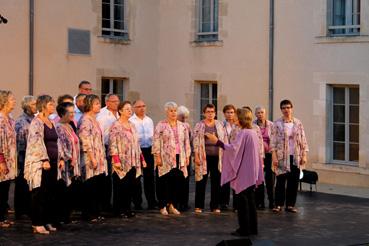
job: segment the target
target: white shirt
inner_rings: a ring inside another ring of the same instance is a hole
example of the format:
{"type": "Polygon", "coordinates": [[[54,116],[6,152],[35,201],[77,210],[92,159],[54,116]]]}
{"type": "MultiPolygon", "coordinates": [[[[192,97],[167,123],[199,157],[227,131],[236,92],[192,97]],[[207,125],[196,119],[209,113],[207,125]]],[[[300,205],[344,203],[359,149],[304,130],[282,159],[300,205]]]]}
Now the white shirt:
{"type": "Polygon", "coordinates": [[[97,115],[96,120],[98,121],[103,132],[104,144],[107,145],[109,144],[109,135],[110,129],[112,125],[119,117],[118,111],[115,116],[111,111],[106,108],[108,107],[103,107],[97,115]]]}
{"type": "Polygon", "coordinates": [[[141,119],[134,114],[129,120],[134,124],[138,133],[139,139],[140,144],[141,148],[147,148],[152,146],[152,142],[154,130],[154,125],[152,119],[145,115],[143,119],[141,119]]]}
{"type": "Polygon", "coordinates": [[[78,124],[79,121],[83,114],[77,106],[75,106],[74,111],[75,112],[74,119],[77,124],[78,124]]]}

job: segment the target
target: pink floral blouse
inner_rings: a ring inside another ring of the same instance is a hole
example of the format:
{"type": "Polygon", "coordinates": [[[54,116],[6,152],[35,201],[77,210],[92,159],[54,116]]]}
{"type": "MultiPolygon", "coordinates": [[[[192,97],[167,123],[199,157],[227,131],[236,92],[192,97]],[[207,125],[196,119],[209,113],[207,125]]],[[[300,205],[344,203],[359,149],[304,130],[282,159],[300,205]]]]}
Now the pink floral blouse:
{"type": "Polygon", "coordinates": [[[119,120],[113,123],[110,129],[109,138],[109,146],[110,154],[113,158],[113,162],[119,161],[121,165],[121,169],[117,168],[113,165],[113,171],[118,175],[120,179],[124,178],[127,173],[133,168],[136,168],[136,177],[138,177],[142,174],[141,165],[141,151],[138,134],[134,124],[130,122],[130,129],[127,129],[119,120]]]}
{"type": "Polygon", "coordinates": [[[2,160],[2,162],[5,162],[9,171],[6,175],[0,173],[0,182],[14,179],[16,177],[17,167],[17,154],[16,141],[15,122],[11,117],[6,118],[3,114],[0,113],[0,157],[2,160]]]}
{"type": "MultiPolygon", "coordinates": [[[[272,131],[271,136],[271,142],[270,146],[272,152],[275,151],[277,156],[278,162],[278,167],[273,171],[278,175],[283,174],[290,171],[290,163],[289,152],[290,154],[289,145],[289,139],[287,136],[287,130],[284,125],[284,121],[282,117],[273,123],[272,131]]],[[[293,118],[293,124],[292,133],[294,145],[294,151],[293,149],[294,157],[294,161],[293,165],[300,167],[301,158],[304,153],[309,151],[307,142],[303,126],[300,120],[293,118]]]]}
{"type": "MultiPolygon", "coordinates": [[[[202,180],[203,176],[203,175],[207,174],[207,166],[205,146],[205,123],[204,121],[200,121],[195,125],[194,130],[193,141],[194,151],[199,157],[200,161],[200,165],[195,165],[195,180],[198,181],[202,180]]],[[[228,143],[228,139],[225,133],[224,128],[222,123],[216,120],[215,123],[218,139],[224,143],[228,143]]],[[[223,150],[222,148],[219,148],[219,157],[218,168],[221,173],[222,168],[222,164],[223,150]]]]}
{"type": "MultiPolygon", "coordinates": [[[[158,155],[161,157],[162,165],[158,167],[159,177],[164,175],[168,173],[171,169],[176,167],[176,143],[174,134],[172,129],[170,125],[167,120],[164,120],[159,122],[155,128],[154,133],[152,151],[152,155],[158,155]]],[[[179,157],[180,155],[179,161],[180,169],[183,173],[186,178],[188,175],[186,161],[190,156],[191,154],[190,142],[189,137],[189,133],[184,123],[177,121],[177,127],[178,137],[180,150],[179,157]]]]}

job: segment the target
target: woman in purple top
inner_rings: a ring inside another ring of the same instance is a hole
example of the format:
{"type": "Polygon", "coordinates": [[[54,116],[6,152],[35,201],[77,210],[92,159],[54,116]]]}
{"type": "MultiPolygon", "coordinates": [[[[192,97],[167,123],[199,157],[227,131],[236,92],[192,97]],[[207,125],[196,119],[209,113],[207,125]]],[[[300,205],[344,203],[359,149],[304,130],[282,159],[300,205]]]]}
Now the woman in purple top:
{"type": "Polygon", "coordinates": [[[255,201],[255,187],[263,182],[263,178],[262,161],[259,150],[259,140],[257,135],[252,126],[252,114],[250,110],[244,109],[237,109],[237,115],[241,128],[234,141],[230,144],[226,144],[221,141],[214,135],[206,133],[208,140],[215,143],[223,149],[224,149],[223,166],[221,180],[222,184],[229,182],[237,195],[238,203],[238,214],[239,228],[231,235],[241,236],[256,235],[258,231],[257,226],[257,215],[255,201]]]}

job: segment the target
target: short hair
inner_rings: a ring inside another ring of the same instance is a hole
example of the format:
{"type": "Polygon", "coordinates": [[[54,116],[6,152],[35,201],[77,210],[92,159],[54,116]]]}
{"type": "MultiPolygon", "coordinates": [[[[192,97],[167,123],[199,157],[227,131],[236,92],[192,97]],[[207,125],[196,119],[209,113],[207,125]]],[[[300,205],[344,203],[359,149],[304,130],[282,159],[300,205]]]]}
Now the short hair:
{"type": "Polygon", "coordinates": [[[54,102],[54,99],[49,95],[41,95],[37,97],[36,102],[36,107],[39,112],[43,111],[43,110],[49,102],[54,102]]]}
{"type": "Polygon", "coordinates": [[[72,107],[74,108],[74,104],[69,102],[63,102],[59,104],[58,104],[57,108],[56,108],[58,116],[61,118],[65,116],[67,112],[67,108],[72,107]]]}
{"type": "Polygon", "coordinates": [[[86,97],[84,99],[84,112],[88,112],[92,110],[92,106],[95,101],[98,100],[100,103],[100,99],[97,95],[91,94],[90,95],[86,95],[86,97]]]}
{"type": "Polygon", "coordinates": [[[237,109],[237,117],[240,125],[242,129],[252,129],[252,124],[253,116],[251,111],[247,109],[243,108],[239,109],[237,109]]]}
{"type": "Polygon", "coordinates": [[[62,103],[67,99],[71,99],[69,100],[74,101],[74,99],[71,95],[67,94],[65,94],[60,96],[59,96],[57,100],[57,103],[58,105],[62,103]]]}
{"type": "Polygon", "coordinates": [[[227,113],[225,112],[232,109],[236,112],[236,109],[234,105],[230,104],[226,105],[223,107],[223,113],[227,113]]]}
{"type": "Polygon", "coordinates": [[[84,85],[87,84],[91,85],[91,83],[90,82],[86,80],[83,80],[79,83],[78,88],[80,88],[84,85]]]}
{"type": "Polygon", "coordinates": [[[118,114],[121,115],[120,111],[122,110],[120,109],[123,109],[125,105],[130,104],[128,105],[132,105],[130,101],[126,100],[127,101],[120,102],[118,106],[118,114]]]}
{"type": "Polygon", "coordinates": [[[178,115],[182,115],[188,117],[190,113],[190,112],[187,107],[186,107],[182,105],[178,107],[177,110],[178,115]]]}
{"type": "Polygon", "coordinates": [[[0,90],[0,110],[2,110],[5,106],[7,103],[9,99],[9,96],[12,95],[12,92],[8,90],[0,90]]]}
{"type": "Polygon", "coordinates": [[[216,110],[216,108],[214,104],[206,104],[203,109],[203,113],[205,113],[206,109],[210,108],[216,110]]]}
{"type": "Polygon", "coordinates": [[[109,100],[111,98],[109,97],[115,96],[119,98],[119,96],[113,93],[110,93],[106,95],[105,98],[105,102],[109,100]]]}
{"type": "Polygon", "coordinates": [[[263,110],[265,112],[266,111],[265,107],[261,106],[256,106],[255,109],[255,113],[259,110],[263,110]]]}
{"type": "Polygon", "coordinates": [[[164,104],[164,110],[167,111],[172,108],[173,108],[177,109],[178,107],[178,106],[175,102],[171,101],[168,102],[164,104]]]}
{"type": "Polygon", "coordinates": [[[77,101],[82,97],[86,97],[87,95],[88,94],[80,93],[76,96],[75,101],[77,101]]]}
{"type": "Polygon", "coordinates": [[[30,105],[29,107],[30,102],[31,102],[37,99],[33,96],[31,95],[27,95],[25,96],[24,96],[22,100],[21,105],[22,110],[26,113],[30,112],[30,105]]]}
{"type": "Polygon", "coordinates": [[[291,101],[287,99],[285,99],[281,101],[280,104],[280,109],[282,109],[282,106],[289,105],[290,105],[292,109],[293,107],[293,105],[291,101]]]}

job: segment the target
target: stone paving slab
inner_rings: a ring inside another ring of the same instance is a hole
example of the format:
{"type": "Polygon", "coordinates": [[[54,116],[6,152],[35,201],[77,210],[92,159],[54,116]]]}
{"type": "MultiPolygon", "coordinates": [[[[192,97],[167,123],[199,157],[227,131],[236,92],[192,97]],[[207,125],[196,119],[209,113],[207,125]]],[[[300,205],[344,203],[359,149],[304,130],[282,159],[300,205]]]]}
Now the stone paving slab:
{"type": "MultiPolygon", "coordinates": [[[[10,229],[0,229],[0,245],[12,246],[17,245],[130,245],[148,245],[179,246],[183,245],[196,246],[215,245],[223,239],[236,239],[229,234],[237,227],[237,215],[230,210],[217,216],[207,211],[200,215],[195,214],[191,211],[178,216],[163,217],[156,211],[144,211],[137,214],[136,218],[128,219],[109,218],[102,224],[94,225],[84,222],[72,225],[66,225],[57,232],[50,235],[36,235],[32,234],[29,220],[20,221],[10,229]]],[[[269,209],[258,211],[259,227],[259,235],[251,237],[255,245],[328,245],[369,245],[369,199],[313,192],[299,192],[297,204],[299,214],[284,213],[274,215],[269,209]]],[[[191,196],[193,198],[193,186],[192,188],[191,196]]],[[[193,199],[191,204],[193,208],[193,199]]]]}

